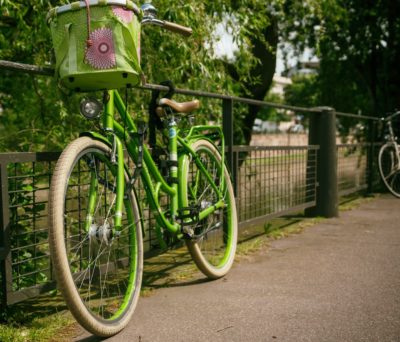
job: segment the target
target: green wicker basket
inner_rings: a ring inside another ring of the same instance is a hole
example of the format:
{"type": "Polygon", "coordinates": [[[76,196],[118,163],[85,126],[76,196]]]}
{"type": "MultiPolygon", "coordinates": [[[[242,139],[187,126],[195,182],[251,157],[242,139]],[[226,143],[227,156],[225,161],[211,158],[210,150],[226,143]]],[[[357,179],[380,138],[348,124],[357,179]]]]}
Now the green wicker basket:
{"type": "Polygon", "coordinates": [[[128,0],[86,0],[54,8],[49,12],[48,17],[56,59],[56,75],[61,86],[78,91],[93,91],[107,89],[113,89],[138,85],[141,77],[140,58],[140,21],[141,11],[135,4],[128,0]]]}

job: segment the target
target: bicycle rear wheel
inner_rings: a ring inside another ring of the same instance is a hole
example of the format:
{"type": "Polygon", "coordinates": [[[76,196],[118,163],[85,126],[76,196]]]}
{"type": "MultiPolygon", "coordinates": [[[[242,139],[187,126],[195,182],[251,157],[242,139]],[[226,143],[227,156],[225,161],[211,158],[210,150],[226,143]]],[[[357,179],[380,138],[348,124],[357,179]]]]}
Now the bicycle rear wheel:
{"type": "Polygon", "coordinates": [[[143,260],[141,219],[135,194],[131,191],[126,193],[122,214],[122,227],[114,227],[114,216],[119,215],[115,210],[117,177],[115,165],[110,161],[111,149],[103,143],[83,136],[74,141],[65,149],[56,165],[51,184],[49,206],[49,240],[51,254],[58,285],[70,310],[76,319],[85,329],[98,336],[112,336],[124,328],[132,316],[140,293],[143,260]]]}
{"type": "MultiPolygon", "coordinates": [[[[221,157],[218,151],[213,144],[206,140],[198,140],[190,146],[196,153],[205,169],[217,186],[221,188],[225,205],[223,208],[219,209],[194,225],[194,233],[196,237],[192,240],[187,240],[187,247],[194,261],[199,269],[208,277],[212,279],[216,279],[225,275],[230,269],[233,263],[236,249],[237,239],[237,218],[236,207],[233,189],[227,169],[221,162],[221,157]],[[221,174],[223,175],[223,181],[222,183],[221,174]],[[223,173],[220,171],[223,167],[223,173]]],[[[206,176],[197,163],[191,156],[186,155],[183,165],[182,178],[182,191],[184,191],[184,207],[196,207],[200,210],[206,209],[214,205],[218,202],[218,195],[211,185],[206,176]]]]}
{"type": "Polygon", "coordinates": [[[399,157],[395,148],[395,144],[389,143],[381,147],[379,154],[379,170],[383,181],[388,190],[396,197],[400,198],[400,170],[399,157]]]}

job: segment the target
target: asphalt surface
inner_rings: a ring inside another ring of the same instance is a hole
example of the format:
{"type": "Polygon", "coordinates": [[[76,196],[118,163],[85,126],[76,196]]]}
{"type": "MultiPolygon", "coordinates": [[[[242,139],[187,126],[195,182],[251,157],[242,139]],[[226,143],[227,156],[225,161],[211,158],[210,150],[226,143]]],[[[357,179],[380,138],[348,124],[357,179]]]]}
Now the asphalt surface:
{"type": "MultiPolygon", "coordinates": [[[[249,259],[236,264],[225,278],[217,281],[189,284],[157,290],[152,296],[140,299],[133,319],[126,330],[106,341],[139,341],[143,342],[194,341],[394,341],[400,341],[400,200],[390,196],[383,196],[362,205],[354,210],[340,213],[340,217],[323,221],[298,235],[272,242],[270,249],[257,252],[249,259]]],[[[77,337],[77,341],[94,341],[98,340],[83,332],[77,337]]]]}

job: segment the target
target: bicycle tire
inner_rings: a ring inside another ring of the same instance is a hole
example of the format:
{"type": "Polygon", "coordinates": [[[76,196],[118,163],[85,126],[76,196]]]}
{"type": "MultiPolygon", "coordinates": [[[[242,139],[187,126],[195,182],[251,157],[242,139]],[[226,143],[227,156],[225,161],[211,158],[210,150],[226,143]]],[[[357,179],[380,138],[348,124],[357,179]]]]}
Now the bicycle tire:
{"type": "MultiPolygon", "coordinates": [[[[223,174],[225,187],[222,191],[226,200],[226,206],[210,215],[198,222],[194,229],[194,233],[198,238],[186,240],[187,247],[195,263],[201,272],[211,279],[217,279],[226,275],[231,268],[234,260],[237,242],[238,226],[236,207],[233,189],[228,171],[225,165],[221,165],[221,156],[216,147],[208,141],[203,139],[194,142],[191,146],[216,184],[220,184],[221,167],[224,168],[223,174]]],[[[184,207],[190,207],[199,206],[203,209],[215,204],[217,196],[214,189],[211,187],[203,172],[201,172],[193,158],[189,155],[185,155],[182,174],[183,178],[182,190],[184,191],[184,207]]]]}
{"type": "Polygon", "coordinates": [[[142,227],[139,209],[135,193],[131,190],[125,195],[123,209],[123,228],[118,232],[113,229],[113,209],[116,193],[116,172],[110,160],[111,148],[105,144],[87,137],[75,139],[62,153],[56,165],[51,184],[49,203],[49,238],[50,250],[58,287],[75,319],[88,331],[98,336],[105,337],[111,336],[122,330],[128,323],[134,312],[140,293],[143,265],[142,227]],[[93,218],[87,218],[88,194],[92,179],[96,183],[97,194],[93,218]],[[92,220],[89,231],[84,230],[84,220],[92,220]]]}
{"type": "Polygon", "coordinates": [[[383,182],[388,190],[396,197],[400,198],[400,178],[399,157],[396,151],[395,147],[393,143],[387,143],[380,148],[378,160],[380,174],[383,182]]]}

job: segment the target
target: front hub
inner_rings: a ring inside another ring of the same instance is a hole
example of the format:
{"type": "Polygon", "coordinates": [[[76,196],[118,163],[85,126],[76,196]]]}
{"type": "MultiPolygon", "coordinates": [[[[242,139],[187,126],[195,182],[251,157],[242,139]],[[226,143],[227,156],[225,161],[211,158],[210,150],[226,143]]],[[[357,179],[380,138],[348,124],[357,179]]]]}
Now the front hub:
{"type": "Polygon", "coordinates": [[[100,225],[93,223],[90,227],[89,233],[89,237],[91,242],[95,242],[99,244],[104,244],[108,245],[111,243],[113,236],[113,231],[112,226],[107,220],[104,224],[100,225]]]}

